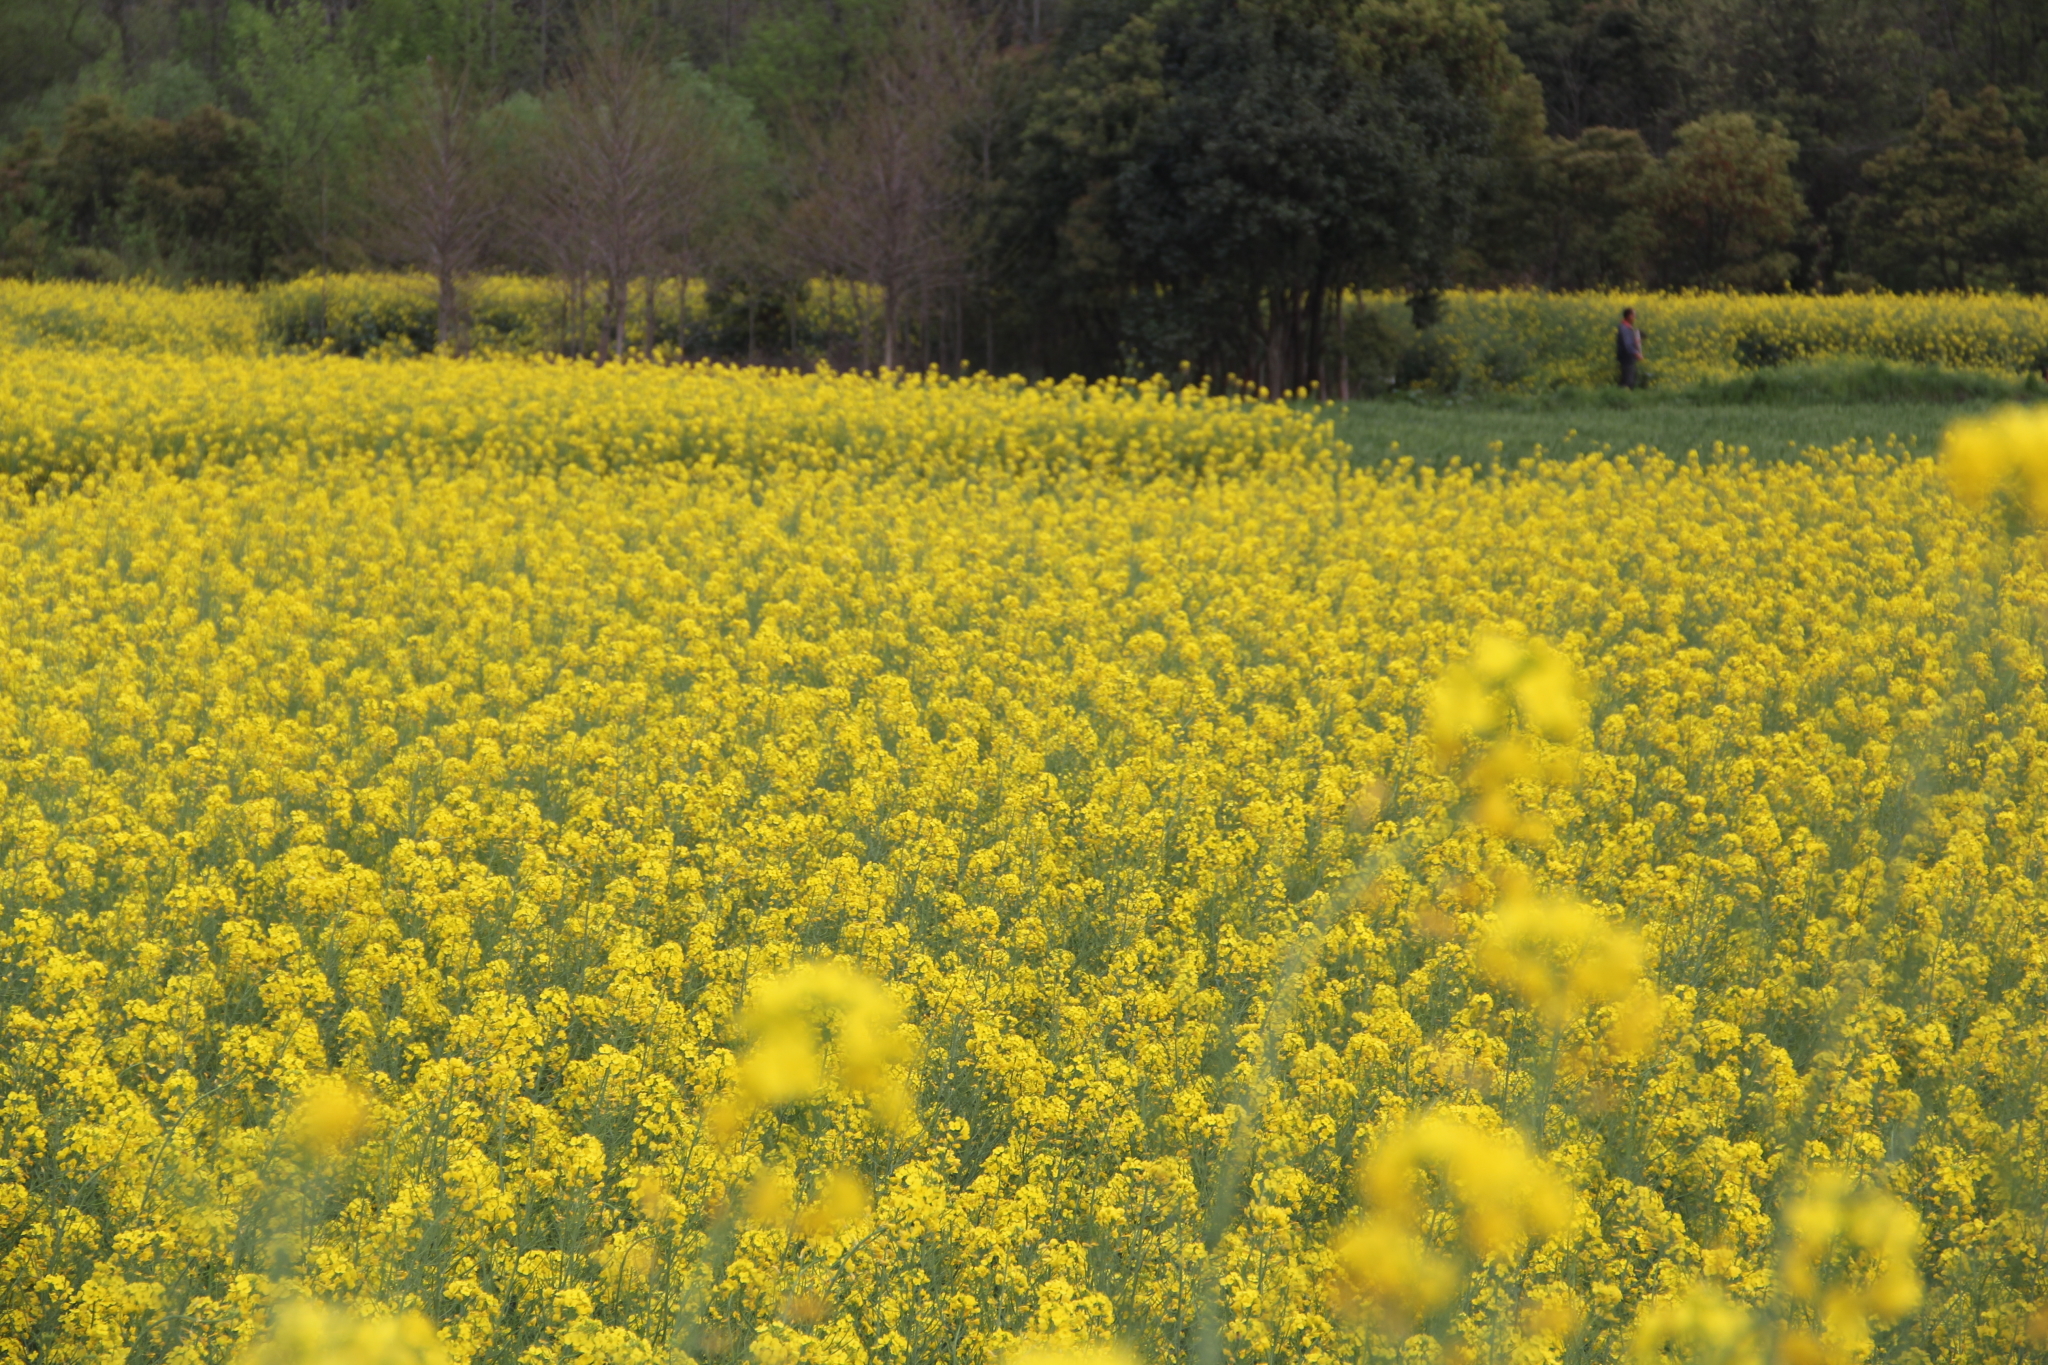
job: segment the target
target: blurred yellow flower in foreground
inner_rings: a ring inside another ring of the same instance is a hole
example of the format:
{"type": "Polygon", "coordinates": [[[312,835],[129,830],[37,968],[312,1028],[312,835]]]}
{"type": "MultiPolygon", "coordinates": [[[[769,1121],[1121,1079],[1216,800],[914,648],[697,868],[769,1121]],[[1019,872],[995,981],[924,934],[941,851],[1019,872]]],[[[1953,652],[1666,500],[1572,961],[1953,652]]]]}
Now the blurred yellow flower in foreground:
{"type": "Polygon", "coordinates": [[[1588,1010],[1623,999],[1636,987],[1643,973],[1643,950],[1637,935],[1611,925],[1594,909],[1574,900],[1545,900],[1523,896],[1509,899],[1482,922],[1473,939],[1474,964],[1481,978],[1510,992],[1556,1028],[1581,1018],[1588,1010]]]}
{"type": "Polygon", "coordinates": [[[756,985],[741,1021],[749,1042],[739,1066],[739,1087],[745,1105],[771,1108],[820,1096],[830,1077],[851,1094],[867,1100],[888,1123],[902,1122],[908,1115],[908,1098],[898,1072],[915,1058],[918,1037],[904,1022],[900,1005],[885,988],[864,974],[837,962],[804,964],[756,985]]]}
{"type": "Polygon", "coordinates": [[[345,1310],[309,1300],[286,1304],[277,1311],[272,1330],[264,1340],[236,1356],[236,1365],[446,1365],[450,1358],[426,1318],[416,1312],[395,1316],[360,1316],[345,1310]]]}

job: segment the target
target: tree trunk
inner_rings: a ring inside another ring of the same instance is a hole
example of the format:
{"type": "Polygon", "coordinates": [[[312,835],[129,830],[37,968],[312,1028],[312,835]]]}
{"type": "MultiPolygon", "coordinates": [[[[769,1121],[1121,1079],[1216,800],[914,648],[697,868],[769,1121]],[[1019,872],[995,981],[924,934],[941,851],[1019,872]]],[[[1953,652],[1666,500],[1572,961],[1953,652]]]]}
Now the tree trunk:
{"type": "Polygon", "coordinates": [[[1337,304],[1337,340],[1339,355],[1338,380],[1339,394],[1341,399],[1348,402],[1351,398],[1348,370],[1348,348],[1346,344],[1346,314],[1344,294],[1340,289],[1337,304]]]}
{"type": "Polygon", "coordinates": [[[444,255],[437,263],[437,351],[447,355],[459,354],[461,349],[458,334],[458,298],[454,271],[444,255]]]}
{"type": "Polygon", "coordinates": [[[605,282],[605,311],[603,321],[603,334],[600,339],[600,360],[622,360],[624,355],[630,282],[616,265],[608,271],[605,282]]]}
{"type": "Polygon", "coordinates": [[[678,270],[676,281],[678,300],[678,322],[676,332],[676,354],[678,361],[687,360],[687,334],[690,273],[686,266],[678,270]]]}
{"type": "Polygon", "coordinates": [[[1305,306],[1308,325],[1308,335],[1300,382],[1301,387],[1314,386],[1318,398],[1322,397],[1322,376],[1324,337],[1326,314],[1326,287],[1323,269],[1319,264],[1305,306]]]}

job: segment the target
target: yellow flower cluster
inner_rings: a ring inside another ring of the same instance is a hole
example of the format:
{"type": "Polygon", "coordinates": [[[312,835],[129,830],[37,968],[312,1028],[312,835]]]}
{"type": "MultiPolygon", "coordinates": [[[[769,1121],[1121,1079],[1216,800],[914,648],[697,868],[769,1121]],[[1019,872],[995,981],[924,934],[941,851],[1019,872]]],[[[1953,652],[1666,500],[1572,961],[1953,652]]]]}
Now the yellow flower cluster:
{"type": "Polygon", "coordinates": [[[1706,1359],[1737,1365],[1775,1361],[1788,1365],[1847,1365],[1871,1359],[1875,1345],[1873,1330],[1897,1323],[1921,1304],[1922,1284],[1913,1262],[1922,1235],[1918,1216],[1898,1199],[1872,1188],[1859,1191],[1839,1171],[1822,1171],[1788,1209],[1780,1267],[1781,1317],[1775,1322],[1762,1319],[1709,1280],[1694,1284],[1687,1292],[1658,1300],[1639,1319],[1634,1352],[1638,1363],[1706,1359]]]}
{"type": "MultiPolygon", "coordinates": [[[[1874,360],[2013,376],[2038,372],[2048,359],[2048,299],[2019,295],[1743,295],[1701,292],[1549,294],[1526,290],[1452,291],[1444,297],[1442,320],[1427,335],[1445,367],[1511,390],[1542,391],[1561,386],[1602,386],[1614,383],[1614,330],[1623,307],[1635,307],[1645,336],[1646,361],[1657,385],[1671,387],[1730,379],[1748,368],[1794,362],[1874,360]]],[[[1402,297],[1365,294],[1358,300],[1392,336],[1411,336],[1402,297]]]]}
{"type": "Polygon", "coordinates": [[[1392,1135],[1361,1169],[1359,1184],[1373,1215],[1341,1234],[1334,1245],[1339,1302],[1360,1299],[1378,1309],[1383,1325],[1405,1330],[1445,1305],[1460,1287],[1462,1277],[1453,1261],[1427,1244],[1432,1208],[1417,1191],[1420,1184],[1436,1183],[1440,1199],[1454,1208],[1454,1225],[1464,1249],[1483,1261],[1498,1262],[1518,1258],[1533,1238],[1547,1238],[1564,1228],[1570,1211],[1569,1193],[1555,1175],[1531,1157],[1518,1137],[1489,1130],[1499,1124],[1498,1114],[1481,1107],[1477,1122],[1440,1110],[1392,1135]]]}
{"type": "Polygon", "coordinates": [[[155,354],[250,355],[259,345],[260,311],[251,292],[226,287],[175,289],[139,284],[89,284],[0,278],[0,347],[36,346],[108,348],[155,354]]]}
{"type": "MultiPolygon", "coordinates": [[[[344,350],[402,359],[434,348],[438,306],[433,277],[414,274],[357,273],[344,275],[316,274],[248,289],[226,287],[177,289],[144,283],[90,284],[0,279],[0,345],[114,348],[151,354],[246,355],[283,349],[344,350]]],[[[597,350],[602,322],[590,290],[579,305],[561,282],[533,277],[489,276],[463,281],[460,295],[471,349],[489,352],[559,350],[572,336],[583,350],[597,350]]],[[[801,341],[854,338],[875,326],[880,297],[864,286],[819,280],[804,290],[790,317],[801,341]]],[[[653,320],[661,344],[672,347],[680,330],[701,331],[712,319],[705,282],[661,280],[654,285],[653,320]]],[[[647,280],[631,283],[631,342],[640,346],[648,320],[647,280]]],[[[786,335],[762,335],[762,348],[772,354],[787,345],[786,335]]]]}
{"type": "Polygon", "coordinates": [[[1281,406],[1212,398],[1156,383],[1097,384],[907,375],[884,382],[826,372],[804,374],[712,366],[609,365],[510,358],[377,364],[337,357],[283,356],[264,358],[148,356],[114,351],[0,350],[0,470],[38,478],[156,462],[188,469],[253,457],[318,462],[340,455],[376,455],[420,471],[502,462],[535,469],[713,462],[725,468],[827,467],[941,474],[998,466],[1025,472],[1109,468],[1138,475],[1192,466],[1215,470],[1328,456],[1330,431],[1281,406]]]}
{"type": "MultiPolygon", "coordinates": [[[[1613,327],[1623,306],[1637,308],[1656,382],[1668,386],[1729,379],[1753,366],[1805,361],[1876,360],[2006,375],[2037,373],[2048,359],[2048,300],[2018,295],[1808,296],[1606,292],[1559,294],[1508,290],[1448,292],[1441,320],[1426,336],[1443,364],[1494,387],[1525,391],[1613,383],[1613,327]]],[[[434,281],[414,274],[311,276],[245,290],[0,280],[0,344],[111,348],[157,355],[219,356],[342,345],[405,357],[432,346],[436,310],[434,281]]],[[[597,347],[596,309],[577,311],[560,282],[502,275],[467,281],[462,292],[474,347],[485,352],[527,352],[556,347],[570,330],[597,347]]],[[[861,287],[814,281],[794,311],[800,336],[851,338],[874,326],[876,301],[861,287]]],[[[704,285],[692,281],[684,301],[672,280],[655,289],[655,324],[662,339],[709,320],[704,285]]],[[[1353,306],[1373,315],[1387,338],[1415,340],[1402,296],[1354,295],[1353,306]]],[[[645,281],[632,286],[631,341],[646,335],[645,281]]],[[[762,339],[770,351],[784,342],[780,337],[762,339]]]]}
{"type": "Polygon", "coordinates": [[[448,1358],[430,1324],[421,1314],[365,1319],[312,1302],[297,1302],[280,1307],[271,1333],[236,1356],[234,1365],[446,1365],[448,1358]]]}
{"type": "Polygon", "coordinates": [[[2048,679],[2039,624],[2048,570],[2005,524],[1951,498],[1935,463],[1847,448],[1769,465],[1609,455],[1497,474],[1352,467],[1308,416],[1141,387],[749,375],[715,369],[131,355],[55,348],[0,354],[0,818],[0,1361],[360,1360],[840,1365],[1138,1360],[1150,1364],[1692,1359],[2004,1361],[2040,1351],[2048,1296],[2048,901],[2048,679]]]}
{"type": "Polygon", "coordinates": [[[915,1049],[914,1036],[902,1025],[900,1007],[877,983],[840,963],[808,963],[760,985],[739,1023],[749,1042],[737,1070],[742,1113],[756,1106],[778,1106],[818,1097],[827,1090],[826,1059],[821,1051],[820,1022],[829,1019],[835,1044],[831,1058],[837,1078],[847,1093],[867,1097],[889,1120],[901,1122],[908,1102],[893,1067],[910,1059],[915,1049]]]}
{"type": "Polygon", "coordinates": [[[1968,505],[1981,508],[2000,492],[2012,493],[2029,519],[2037,524],[2048,521],[2048,409],[2009,406],[1987,416],[1958,420],[1944,435],[1941,452],[1943,468],[1954,494],[1968,505]]]}

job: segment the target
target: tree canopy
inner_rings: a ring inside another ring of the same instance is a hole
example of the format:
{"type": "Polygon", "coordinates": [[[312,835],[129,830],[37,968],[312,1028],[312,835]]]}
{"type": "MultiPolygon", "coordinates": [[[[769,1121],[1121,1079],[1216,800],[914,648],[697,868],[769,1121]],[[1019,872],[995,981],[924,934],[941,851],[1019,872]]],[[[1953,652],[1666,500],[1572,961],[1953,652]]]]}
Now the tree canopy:
{"type": "Polygon", "coordinates": [[[1097,47],[1073,54],[1023,114],[1009,165],[1001,224],[1011,297],[1019,309],[1091,329],[1099,364],[1115,353],[1144,368],[1179,360],[1292,388],[1320,372],[1328,304],[1342,288],[1391,282],[1425,297],[1449,283],[1458,250],[1471,232],[1478,186],[1499,141],[1519,72],[1491,11],[1469,0],[1416,0],[1358,5],[1335,0],[1159,0],[1110,27],[1097,47]]]}
{"type": "Polygon", "coordinates": [[[575,318],[583,280],[603,279],[611,345],[626,344],[624,280],[697,276],[749,340],[815,280],[864,309],[853,364],[951,361],[1052,372],[1192,371],[1290,389],[1328,375],[1334,300],[1360,286],[1402,291],[1423,324],[1446,285],[1641,286],[1797,290],[2039,288],[2048,278],[2048,7],[1921,0],[393,0],[0,0],[0,272],[243,281],[378,264],[415,265],[441,276],[449,334],[459,333],[460,276],[484,268],[561,272],[575,318]],[[610,199],[578,181],[605,166],[612,116],[640,103],[594,98],[593,42],[614,41],[652,124],[633,157],[662,189],[610,199]],[[565,205],[601,202],[646,228],[565,235],[565,205]]]}

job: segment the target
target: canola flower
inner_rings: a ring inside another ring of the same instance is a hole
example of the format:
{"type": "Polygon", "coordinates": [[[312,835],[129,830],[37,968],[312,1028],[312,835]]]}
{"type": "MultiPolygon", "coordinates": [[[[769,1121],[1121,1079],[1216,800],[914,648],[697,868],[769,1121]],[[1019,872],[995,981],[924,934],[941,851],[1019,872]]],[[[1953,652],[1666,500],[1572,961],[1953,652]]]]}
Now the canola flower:
{"type": "Polygon", "coordinates": [[[1874,1188],[1859,1189],[1837,1169],[1818,1172],[1787,1210],[1785,1243],[1780,1252],[1777,1321],[1772,1321],[1733,1299],[1711,1279],[1651,1303],[1638,1322],[1633,1355],[1638,1362],[1681,1360],[1740,1362],[1778,1361],[1788,1365],[1851,1365],[1873,1358],[1875,1331],[1902,1320],[1922,1302],[1922,1282],[1913,1261],[1922,1233],[1917,1215],[1893,1196],[1874,1188]]]}
{"type": "Polygon", "coordinates": [[[1191,1361],[1760,1359],[2022,1360],[2043,1341],[2043,1011],[2041,558],[2003,522],[1952,499],[1934,462],[1852,447],[1767,466],[1605,455],[1502,474],[1352,468],[1310,417],[1150,388],[749,375],[715,369],[131,355],[52,349],[7,354],[0,441],[14,470],[0,509],[0,1358],[21,1362],[360,1358],[585,1362],[1191,1361]]]}
{"type": "Polygon", "coordinates": [[[777,1107],[817,1097],[828,1088],[828,1064],[819,1024],[829,1019],[832,1038],[829,1073],[846,1092],[864,1097],[891,1123],[905,1120],[910,1102],[896,1076],[896,1065],[909,1061],[916,1051],[915,1035],[902,1024],[900,1007],[877,983],[840,963],[809,963],[759,985],[740,1022],[749,1042],[738,1069],[736,1105],[727,1113],[734,1124],[756,1107],[777,1107]]]}
{"type": "Polygon", "coordinates": [[[417,1312],[399,1317],[362,1317],[311,1302],[288,1304],[277,1313],[275,1325],[266,1336],[237,1354],[234,1365],[445,1365],[449,1358],[429,1322],[417,1312]]]}
{"type": "MultiPolygon", "coordinates": [[[[438,320],[437,284],[429,275],[367,272],[343,275],[315,274],[249,288],[215,287],[173,288],[145,283],[88,284],[0,279],[0,345],[108,348],[153,354],[244,355],[293,349],[405,359],[435,349],[438,320]]],[[[464,281],[461,290],[468,348],[485,353],[530,354],[573,342],[584,351],[598,350],[601,316],[587,289],[578,310],[572,292],[555,280],[519,276],[485,276],[464,281]]],[[[814,281],[791,306],[788,321],[801,348],[835,340],[845,344],[875,331],[880,297],[872,288],[841,281],[814,281]]],[[[705,282],[655,281],[653,320],[661,345],[672,351],[681,341],[701,337],[716,324],[705,282]]],[[[631,330],[635,346],[642,344],[648,319],[646,280],[632,282],[631,330]]],[[[772,353],[793,338],[784,332],[757,338],[772,353]]]]}
{"type": "Polygon", "coordinates": [[[258,351],[262,317],[251,293],[227,287],[174,289],[132,283],[95,284],[0,279],[0,347],[108,349],[160,355],[250,355],[258,351]]]}
{"type": "Polygon", "coordinates": [[[639,464],[713,462],[726,469],[814,467],[955,473],[992,466],[1045,474],[1096,467],[1138,477],[1190,466],[1222,472],[1251,463],[1289,463],[1330,453],[1329,431],[1285,407],[1212,398],[1155,382],[1100,384],[909,374],[879,382],[856,375],[778,373],[723,366],[597,365],[504,358],[461,362],[431,359],[392,365],[338,357],[290,356],[263,360],[145,356],[109,351],[0,350],[0,470],[37,479],[157,461],[187,469],[251,458],[319,461],[334,455],[378,456],[424,470],[501,462],[538,470],[573,464],[599,470],[639,464]]]}
{"type": "MultiPolygon", "coordinates": [[[[2048,300],[2015,295],[1806,296],[1602,291],[1572,294],[1452,290],[1443,296],[1442,320],[1427,334],[1438,367],[1485,387],[1524,392],[1613,383],[1612,328],[1623,306],[1637,306],[1648,332],[1651,372],[1662,387],[1725,380],[1762,364],[1871,360],[2004,375],[2038,372],[2048,356],[2048,300]]],[[[435,283],[420,274],[317,275],[245,289],[175,289],[138,283],[92,285],[0,280],[0,346],[119,350],[152,355],[217,356],[328,349],[402,359],[434,348],[435,283]]],[[[516,276],[484,276],[463,286],[471,348],[487,354],[528,354],[558,346],[573,334],[586,349],[596,349],[596,309],[577,314],[559,282],[516,276]]],[[[843,282],[812,281],[792,313],[799,348],[832,338],[846,345],[877,326],[873,291],[843,282]]],[[[712,325],[704,283],[693,280],[684,294],[666,280],[655,291],[655,325],[664,347],[712,325]]],[[[1413,337],[1403,296],[1366,294],[1351,299],[1391,337],[1413,337]]],[[[632,286],[631,332],[637,347],[646,325],[645,281],[632,286]]],[[[763,337],[771,351],[788,341],[763,337]]]]}
{"type": "Polygon", "coordinates": [[[2037,524],[2048,520],[2048,409],[2009,406],[1990,415],[1956,421],[1944,434],[1940,455],[1943,471],[1954,494],[1969,507],[1981,508],[2001,492],[2012,496],[2027,518],[2037,524]]]}
{"type": "Polygon", "coordinates": [[[1435,1182],[1461,1250],[1480,1261],[1499,1262],[1519,1257],[1533,1240],[1547,1238],[1564,1228],[1571,1211],[1570,1193],[1560,1180],[1528,1152],[1518,1136],[1496,1131],[1498,1116],[1480,1106],[1475,1120],[1448,1109],[1435,1111],[1386,1138],[1360,1172],[1359,1186],[1372,1215],[1340,1236],[1335,1245],[1340,1303],[1360,1299],[1375,1307],[1389,1323],[1404,1325],[1443,1306],[1461,1285],[1457,1261],[1428,1244],[1429,1208],[1417,1186],[1435,1182]]]}

